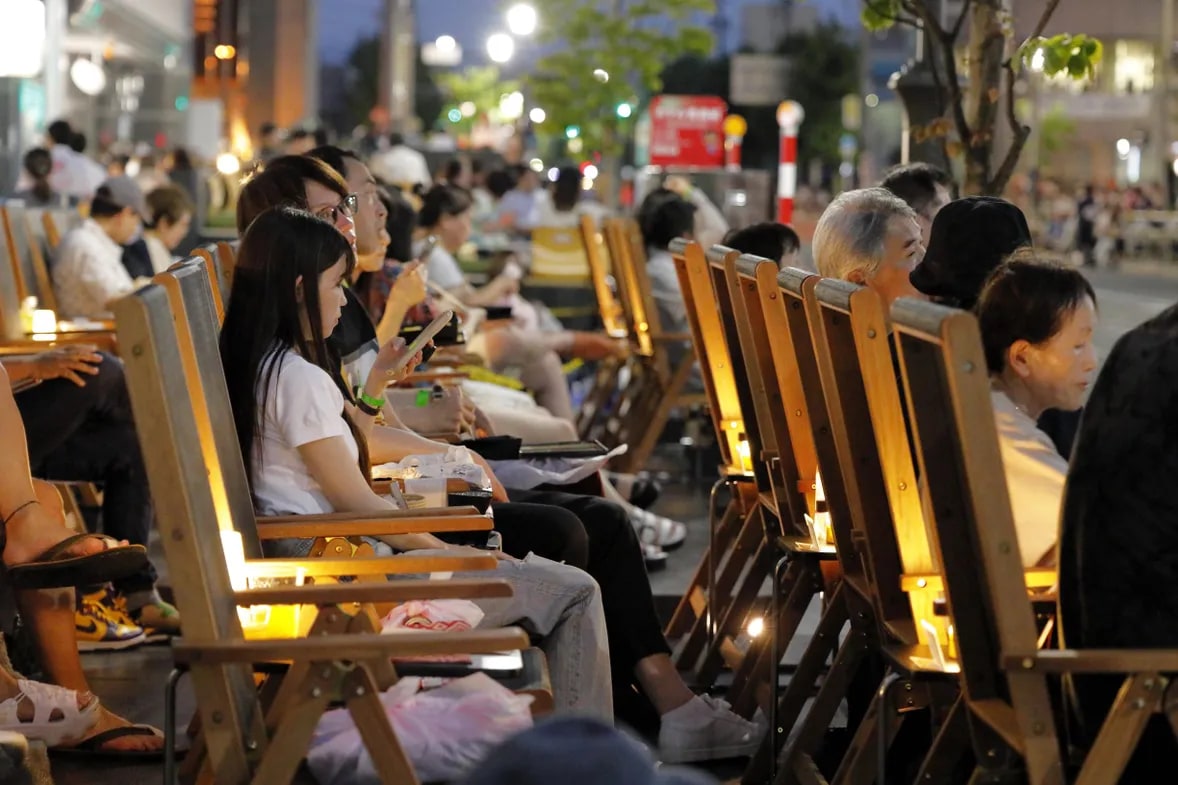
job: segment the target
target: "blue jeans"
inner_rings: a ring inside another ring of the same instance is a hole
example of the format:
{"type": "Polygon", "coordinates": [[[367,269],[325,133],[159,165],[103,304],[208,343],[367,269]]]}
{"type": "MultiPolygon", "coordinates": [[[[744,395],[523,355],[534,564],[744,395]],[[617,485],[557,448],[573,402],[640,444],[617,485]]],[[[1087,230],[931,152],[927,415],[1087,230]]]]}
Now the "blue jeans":
{"type": "MultiPolygon", "coordinates": [[[[513,597],[472,600],[486,613],[479,627],[490,628],[516,625],[541,638],[540,645],[546,656],[557,710],[589,715],[613,722],[613,705],[607,631],[600,589],[594,579],[582,570],[530,554],[523,561],[500,561],[494,571],[455,572],[454,577],[503,579],[512,585],[513,597]]],[[[302,558],[309,553],[312,541],[292,539],[266,542],[265,553],[269,557],[302,558]]],[[[365,538],[375,547],[377,556],[394,556],[394,551],[385,543],[365,538]]],[[[453,551],[437,550],[415,550],[413,556],[450,556],[453,551]]],[[[395,575],[390,580],[428,577],[424,575],[395,575]]]]}
{"type": "MultiPolygon", "coordinates": [[[[15,395],[25,428],[33,476],[50,481],[102,483],[104,500],[102,512],[103,529],[109,536],[146,547],[153,520],[149,486],[137,436],[121,361],[106,353],[96,376],[83,376],[87,384],[81,388],[67,380],[51,380],[15,395]]],[[[126,594],[151,590],[158,576],[150,563],[141,572],[115,582],[115,587],[126,594]]]]}

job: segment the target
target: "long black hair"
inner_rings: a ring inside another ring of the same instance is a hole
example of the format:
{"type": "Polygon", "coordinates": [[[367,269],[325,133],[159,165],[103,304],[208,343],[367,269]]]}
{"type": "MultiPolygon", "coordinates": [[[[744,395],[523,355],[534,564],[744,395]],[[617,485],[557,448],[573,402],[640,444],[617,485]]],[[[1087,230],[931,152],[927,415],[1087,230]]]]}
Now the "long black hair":
{"type": "MultiPolygon", "coordinates": [[[[220,338],[220,351],[243,459],[252,481],[255,442],[261,435],[263,414],[284,353],[291,350],[324,370],[340,386],[340,373],[327,347],[320,313],[319,276],[344,257],[348,276],[355,264],[355,255],[347,239],[332,224],[305,211],[285,205],[264,210],[251,223],[241,239],[234,278],[220,338]],[[300,278],[302,297],[296,295],[300,278]]],[[[361,469],[368,467],[366,443],[345,413],[341,413],[358,441],[361,469]]]]}

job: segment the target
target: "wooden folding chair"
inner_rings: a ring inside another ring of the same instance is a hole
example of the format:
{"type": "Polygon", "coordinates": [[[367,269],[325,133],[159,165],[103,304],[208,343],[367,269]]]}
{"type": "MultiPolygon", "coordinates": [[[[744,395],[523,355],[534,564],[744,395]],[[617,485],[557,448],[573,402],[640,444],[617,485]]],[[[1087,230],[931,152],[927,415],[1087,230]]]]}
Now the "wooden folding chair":
{"type": "Polygon", "coordinates": [[[631,360],[627,364],[628,378],[608,416],[601,431],[589,435],[611,445],[626,443],[630,446],[626,455],[616,460],[617,470],[633,472],[643,468],[654,449],[671,412],[674,408],[703,404],[706,400],[705,395],[684,392],[694,364],[694,356],[688,351],[673,370],[667,355],[667,345],[674,342],[689,343],[691,334],[672,334],[663,332],[651,292],[645,265],[645,257],[636,225],[630,219],[607,219],[604,224],[604,233],[613,271],[618,284],[621,304],[629,325],[632,344],[631,360]]]}
{"type": "Polygon", "coordinates": [[[749,259],[737,271],[737,279],[746,289],[751,281],[759,296],[738,296],[733,303],[739,308],[761,310],[759,321],[751,320],[749,325],[764,324],[762,332],[773,340],[760,342],[760,355],[772,363],[759,364],[767,389],[774,381],[787,418],[798,418],[803,411],[808,417],[812,441],[800,441],[804,449],[812,448],[818,464],[810,466],[815,473],[820,469],[841,576],[826,601],[818,628],[807,646],[783,695],[771,705],[771,732],[745,772],[744,782],[816,782],[817,771],[811,760],[867,652],[878,646],[879,629],[871,581],[861,553],[856,476],[848,473],[840,457],[836,432],[841,413],[831,410],[824,392],[823,379],[831,374],[828,362],[815,347],[813,311],[806,308],[807,295],[812,298],[818,277],[792,268],[778,273],[772,261],[749,259]],[[807,702],[815,697],[801,729],[793,729],[807,702]],[[793,742],[782,749],[782,733],[795,730],[793,742]],[[804,410],[791,407],[790,401],[804,401],[804,410]],[[833,662],[823,677],[824,664],[833,653],[833,662]],[[840,643],[840,632],[849,622],[849,627],[840,643]]]}
{"type": "MultiPolygon", "coordinates": [[[[628,341],[630,334],[621,305],[616,298],[602,233],[591,216],[581,217],[580,231],[591,281],[597,299],[599,316],[605,332],[611,339],[628,341]]],[[[611,357],[598,362],[592,387],[583,400],[577,416],[577,431],[584,438],[589,438],[603,429],[602,418],[606,415],[611,399],[619,392],[619,375],[627,361],[611,357]]]]}
{"type": "Polygon", "coordinates": [[[1074,782],[1086,785],[1116,784],[1153,713],[1165,713],[1172,727],[1178,727],[1178,700],[1167,674],[1178,671],[1178,652],[1167,650],[1041,650],[1016,535],[993,415],[989,379],[976,319],[972,314],[904,299],[892,306],[892,318],[922,478],[929,495],[934,547],[942,565],[964,705],[977,762],[974,781],[1022,781],[1052,785],[1068,782],[1048,681],[1062,675],[1104,675],[1124,677],[1123,684],[1074,782]]]}
{"type": "Polygon", "coordinates": [[[227,298],[232,286],[236,262],[236,254],[239,241],[220,241],[216,242],[221,288],[227,298]]]}
{"type": "Polygon", "coordinates": [[[219,272],[221,268],[218,249],[216,245],[210,245],[201,248],[197,248],[192,251],[192,256],[202,259],[205,263],[209,287],[211,291],[218,324],[223,322],[225,309],[228,300],[229,290],[222,286],[223,281],[219,272]]]}
{"type": "MultiPolygon", "coordinates": [[[[389,658],[447,653],[480,653],[527,646],[527,635],[517,629],[393,636],[328,633],[329,629],[369,627],[374,620],[361,614],[342,626],[335,605],[456,595],[432,581],[245,589],[233,584],[252,574],[293,576],[316,560],[302,560],[299,566],[247,560],[230,568],[220,539],[211,530],[233,528],[232,516],[216,495],[193,406],[184,403],[189,391],[166,293],[159,286],[148,286],[114,304],[120,334],[128,348],[127,377],[136,419],[153,427],[139,430],[178,603],[185,618],[185,637],[173,644],[174,659],[190,671],[195,683],[206,755],[199,783],[285,783],[293,781],[320,716],[335,702],[349,708],[377,771],[386,782],[419,782],[387,719],[378,694],[397,679],[389,658]],[[245,639],[235,607],[295,605],[320,606],[313,637],[245,639]],[[250,665],[267,662],[294,663],[289,674],[268,710],[259,699],[250,665]]],[[[467,588],[501,597],[505,588],[491,581],[467,588]]]]}
{"type": "Polygon", "coordinates": [[[76,208],[45,208],[40,217],[49,252],[54,253],[59,245],[62,237],[65,233],[79,225],[82,221],[82,216],[76,208]]]}
{"type": "Polygon", "coordinates": [[[587,284],[590,276],[589,265],[581,233],[576,227],[549,227],[539,226],[531,231],[531,264],[528,276],[531,285],[572,287],[581,288],[587,284]]]}
{"type": "Polygon", "coordinates": [[[38,298],[38,308],[56,309],[56,300],[46,259],[47,247],[40,233],[40,222],[34,218],[34,213],[20,205],[0,206],[0,225],[4,232],[4,249],[8,270],[0,274],[6,280],[11,280],[15,297],[14,305],[10,294],[6,291],[2,308],[5,332],[5,345],[20,350],[26,347],[35,351],[57,344],[87,343],[112,352],[116,349],[113,322],[100,321],[78,326],[62,320],[54,332],[32,335],[26,334],[21,326],[19,308],[24,299],[31,296],[38,298]]]}
{"type": "Polygon", "coordinates": [[[722,458],[721,475],[708,498],[714,501],[722,487],[727,487],[730,498],[721,512],[709,501],[710,542],[667,627],[667,638],[678,640],[674,656],[678,667],[693,674],[697,688],[711,688],[725,663],[736,670],[748,656],[735,642],[750,614],[752,603],[769,570],[766,555],[761,548],[761,524],[756,512],[756,486],[748,456],[738,383],[716,312],[716,297],[702,252],[697,244],[679,244],[672,248],[694,346],[722,458]]]}

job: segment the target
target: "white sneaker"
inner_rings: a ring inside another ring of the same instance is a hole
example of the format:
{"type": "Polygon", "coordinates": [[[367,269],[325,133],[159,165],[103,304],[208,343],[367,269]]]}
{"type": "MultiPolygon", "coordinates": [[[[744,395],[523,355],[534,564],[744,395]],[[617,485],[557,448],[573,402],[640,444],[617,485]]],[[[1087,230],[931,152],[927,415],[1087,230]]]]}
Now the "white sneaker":
{"type": "Polygon", "coordinates": [[[764,724],[743,719],[730,710],[730,704],[723,700],[705,695],[695,697],[687,704],[663,716],[658,743],[660,760],[669,764],[693,762],[753,755],[758,747],[767,728],[764,724]]]}
{"type": "Polygon", "coordinates": [[[664,550],[669,551],[681,546],[686,538],[687,533],[685,524],[665,517],[656,515],[648,511],[630,506],[630,520],[641,542],[656,545],[664,550]]]}

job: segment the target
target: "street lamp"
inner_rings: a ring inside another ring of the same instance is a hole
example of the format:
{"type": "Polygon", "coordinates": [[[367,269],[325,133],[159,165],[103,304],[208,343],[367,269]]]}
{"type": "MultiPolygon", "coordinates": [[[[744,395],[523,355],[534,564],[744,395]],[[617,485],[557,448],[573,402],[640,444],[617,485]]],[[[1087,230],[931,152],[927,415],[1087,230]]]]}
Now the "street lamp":
{"type": "Polygon", "coordinates": [[[439,53],[447,53],[453,51],[457,45],[456,39],[448,35],[442,35],[435,40],[434,45],[439,53]]]}
{"type": "Polygon", "coordinates": [[[514,53],[515,45],[514,40],[508,35],[504,33],[494,33],[487,38],[486,44],[486,48],[488,55],[493,62],[501,64],[506,63],[511,59],[514,53]]]}
{"type": "Polygon", "coordinates": [[[537,24],[537,13],[534,7],[527,3],[516,3],[507,10],[506,16],[509,29],[516,36],[529,36],[535,31],[537,24]]]}

